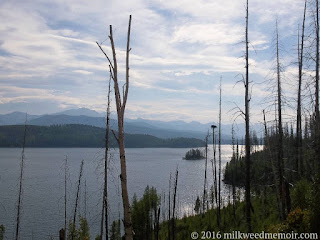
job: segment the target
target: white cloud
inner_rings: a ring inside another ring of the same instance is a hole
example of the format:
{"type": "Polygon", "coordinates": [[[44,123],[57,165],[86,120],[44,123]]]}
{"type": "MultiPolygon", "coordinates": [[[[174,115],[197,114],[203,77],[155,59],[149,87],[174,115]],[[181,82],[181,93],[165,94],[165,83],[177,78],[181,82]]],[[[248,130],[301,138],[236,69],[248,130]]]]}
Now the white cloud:
{"type": "MultiPolygon", "coordinates": [[[[174,103],[182,101],[179,106],[163,101],[148,99],[143,100],[151,103],[149,108],[135,110],[133,104],[128,108],[132,116],[143,113],[145,118],[158,117],[157,111],[174,117],[198,120],[212,118],[215,110],[202,109],[202,113],[196,116],[193,114],[197,109],[191,102],[195,99],[181,98],[189,93],[200,98],[198,105],[213,93],[212,99],[217,98],[216,86],[220,75],[227,75],[224,86],[227,94],[236,98],[242,96],[241,88],[233,88],[236,74],[244,73],[244,61],[241,57],[244,51],[244,31],[245,1],[221,0],[214,1],[202,0],[197,1],[185,0],[164,1],[160,0],[111,1],[107,2],[100,0],[58,0],[50,3],[43,0],[35,0],[31,2],[19,1],[14,2],[8,1],[0,3],[0,35],[0,84],[7,87],[11,86],[11,97],[2,92],[2,102],[27,101],[37,98],[46,101],[55,101],[62,109],[71,104],[79,107],[84,105],[83,98],[91,108],[104,109],[105,94],[104,89],[108,76],[108,63],[94,42],[102,42],[107,53],[111,55],[108,38],[109,24],[113,26],[119,64],[120,79],[124,79],[125,49],[128,15],[133,14],[130,62],[130,84],[144,96],[143,91],[148,91],[166,98],[176,93],[176,98],[169,98],[174,103]],[[71,87],[71,92],[66,91],[71,87]]],[[[283,36],[288,37],[296,27],[299,16],[298,12],[303,9],[302,1],[274,0],[264,2],[253,0],[250,4],[250,41],[257,53],[250,55],[250,73],[255,74],[255,78],[262,79],[268,74],[271,60],[267,60],[265,54],[270,52],[269,48],[272,37],[269,29],[273,28],[276,14],[280,19],[280,29],[284,32],[283,36]]],[[[254,86],[254,95],[263,96],[267,93],[258,86],[254,86]]],[[[288,68],[288,73],[296,70],[288,68]]]]}

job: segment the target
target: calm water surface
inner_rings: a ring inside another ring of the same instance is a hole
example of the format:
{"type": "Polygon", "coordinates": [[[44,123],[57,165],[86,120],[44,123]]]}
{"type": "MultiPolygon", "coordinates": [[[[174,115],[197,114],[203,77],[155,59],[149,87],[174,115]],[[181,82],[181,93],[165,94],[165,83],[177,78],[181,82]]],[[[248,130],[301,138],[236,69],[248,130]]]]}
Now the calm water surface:
{"type": "MultiPolygon", "coordinates": [[[[102,189],[103,179],[103,167],[104,149],[92,148],[28,148],[25,152],[25,162],[23,188],[23,199],[21,221],[21,239],[34,239],[38,240],[54,238],[58,240],[58,233],[60,228],[64,227],[64,158],[68,156],[68,200],[67,209],[68,219],[72,219],[75,200],[76,188],[80,167],[81,160],[84,159],[84,170],[82,180],[78,213],[87,217],[90,227],[90,232],[93,238],[99,233],[102,189]]],[[[130,200],[135,192],[141,198],[147,185],[156,187],[158,194],[168,193],[170,172],[174,177],[177,166],[179,170],[178,187],[178,217],[184,214],[192,214],[196,197],[203,195],[205,160],[191,161],[181,159],[189,149],[155,148],[126,149],[127,159],[128,185],[130,200]]],[[[13,239],[14,235],[17,210],[19,176],[21,156],[21,149],[15,148],[0,148],[0,223],[5,225],[7,239],[13,239]]],[[[110,221],[117,219],[122,209],[120,190],[119,172],[120,168],[118,151],[113,149],[110,164],[109,186],[110,216],[110,221]]],[[[230,160],[232,149],[230,145],[223,145],[222,150],[222,166],[225,166],[226,162],[230,160]]],[[[213,175],[210,161],[208,161],[208,185],[213,185],[213,175]]],[[[227,187],[222,184],[224,198],[228,195],[227,187]]],[[[212,159],[212,144],[209,153],[209,159],[212,159]]]]}

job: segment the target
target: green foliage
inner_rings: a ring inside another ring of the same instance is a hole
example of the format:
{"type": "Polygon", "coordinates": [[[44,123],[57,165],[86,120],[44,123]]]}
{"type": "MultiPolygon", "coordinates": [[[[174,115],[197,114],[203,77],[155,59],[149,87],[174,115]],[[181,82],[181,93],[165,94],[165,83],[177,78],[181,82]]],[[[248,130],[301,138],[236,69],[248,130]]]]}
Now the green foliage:
{"type": "Polygon", "coordinates": [[[3,240],[5,232],[5,228],[3,224],[1,224],[0,227],[0,240],[3,240]]]}
{"type": "Polygon", "coordinates": [[[305,179],[303,179],[296,183],[294,187],[291,192],[291,196],[292,206],[294,209],[297,208],[301,208],[302,210],[306,209],[310,207],[311,199],[311,184],[305,179]]]}
{"type": "Polygon", "coordinates": [[[194,211],[195,209],[196,214],[199,214],[200,213],[201,205],[200,199],[198,195],[195,203],[194,211]]]}
{"type": "Polygon", "coordinates": [[[318,234],[319,237],[320,235],[320,229],[319,225],[320,213],[320,206],[319,202],[320,198],[320,177],[317,177],[315,181],[313,183],[311,189],[311,209],[310,207],[311,213],[311,221],[310,219],[311,227],[311,232],[319,233],[318,234]]]}
{"type": "Polygon", "coordinates": [[[112,226],[111,224],[110,236],[110,240],[121,240],[120,222],[120,220],[116,221],[113,221],[112,226]]]}
{"type": "Polygon", "coordinates": [[[135,233],[134,238],[138,240],[145,239],[152,239],[153,234],[156,229],[156,223],[158,216],[158,210],[160,202],[160,195],[159,197],[156,190],[154,187],[150,188],[147,186],[143,195],[139,201],[135,194],[132,201],[132,217],[133,229],[135,233]]]}
{"type": "Polygon", "coordinates": [[[184,159],[189,160],[196,160],[203,159],[205,158],[203,154],[200,150],[201,149],[192,149],[188,151],[185,155],[184,159]]]}
{"type": "MultiPolygon", "coordinates": [[[[105,129],[86,125],[69,124],[67,125],[39,126],[27,126],[26,146],[29,147],[105,147],[105,129]]],[[[194,147],[203,146],[205,143],[201,140],[193,138],[184,138],[162,139],[150,135],[134,134],[125,134],[125,146],[131,148],[154,147],[172,147],[176,148],[185,147],[194,147]]],[[[24,128],[24,126],[18,125],[14,125],[12,126],[0,126],[0,147],[20,147],[22,144],[22,139],[24,128]]],[[[110,134],[110,140],[109,138],[110,147],[116,147],[118,146],[112,134],[110,134]]]]}
{"type": "Polygon", "coordinates": [[[68,235],[68,240],[72,239],[72,235],[74,240],[90,240],[89,227],[87,220],[83,217],[79,216],[79,226],[78,230],[75,224],[73,224],[70,220],[68,230],[69,228],[68,235]]]}

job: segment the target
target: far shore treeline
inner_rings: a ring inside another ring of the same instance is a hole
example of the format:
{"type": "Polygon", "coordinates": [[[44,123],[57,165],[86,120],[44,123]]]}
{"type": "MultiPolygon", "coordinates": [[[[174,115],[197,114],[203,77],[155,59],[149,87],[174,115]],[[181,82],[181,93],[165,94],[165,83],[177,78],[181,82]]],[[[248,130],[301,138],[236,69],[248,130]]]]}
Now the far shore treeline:
{"type": "MultiPolygon", "coordinates": [[[[27,125],[26,140],[26,147],[87,147],[92,148],[105,147],[105,129],[86,125],[74,124],[69,124],[65,125],[39,126],[27,125]]],[[[129,148],[180,148],[201,147],[205,147],[205,142],[202,140],[194,138],[176,138],[164,139],[149,135],[139,134],[125,134],[125,145],[129,148]]],[[[24,125],[12,125],[8,126],[0,126],[0,147],[21,147],[23,141],[24,125]]],[[[117,145],[113,135],[111,133],[109,137],[111,147],[116,147],[117,145]]]]}

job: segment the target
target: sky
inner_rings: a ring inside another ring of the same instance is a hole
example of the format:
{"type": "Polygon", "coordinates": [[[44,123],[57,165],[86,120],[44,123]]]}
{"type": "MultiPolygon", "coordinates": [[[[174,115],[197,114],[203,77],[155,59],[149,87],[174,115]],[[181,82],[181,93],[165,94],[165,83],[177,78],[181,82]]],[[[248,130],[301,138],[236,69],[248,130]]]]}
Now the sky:
{"type": "MultiPolygon", "coordinates": [[[[204,123],[218,120],[220,78],[222,87],[222,117],[224,122],[233,122],[238,114],[236,108],[244,109],[244,88],[241,82],[245,72],[244,52],[245,48],[245,0],[172,0],[168,1],[160,0],[49,0],[0,0],[0,114],[16,111],[28,112],[30,114],[49,114],[69,109],[85,107],[104,113],[107,105],[108,62],[95,43],[99,42],[110,57],[109,25],[113,25],[113,31],[119,65],[120,85],[124,83],[126,39],[129,15],[132,14],[130,65],[130,83],[126,114],[127,118],[141,118],[168,121],[172,120],[197,121],[204,123]]],[[[281,60],[284,67],[283,72],[292,83],[283,86],[287,95],[293,95],[296,90],[296,77],[297,67],[293,64],[296,56],[297,29],[302,20],[304,0],[249,0],[250,76],[252,91],[251,102],[252,122],[262,121],[262,109],[268,106],[267,100],[270,95],[267,81],[271,78],[274,65],[274,48],[275,22],[278,17],[280,38],[282,45],[281,60]]],[[[238,117],[237,121],[242,122],[242,118],[238,117]]]]}

